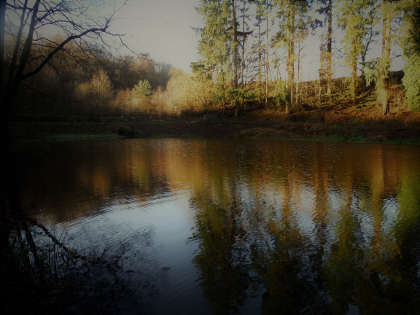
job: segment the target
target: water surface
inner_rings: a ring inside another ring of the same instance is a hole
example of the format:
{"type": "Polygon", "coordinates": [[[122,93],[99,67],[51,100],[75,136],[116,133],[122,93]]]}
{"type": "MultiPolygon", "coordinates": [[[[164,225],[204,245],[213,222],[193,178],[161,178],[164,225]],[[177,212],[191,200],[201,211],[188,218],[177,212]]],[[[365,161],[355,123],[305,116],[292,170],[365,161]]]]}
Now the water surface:
{"type": "Polygon", "coordinates": [[[50,144],[22,158],[22,200],[31,215],[58,233],[63,233],[70,245],[82,251],[107,249],[123,252],[125,274],[136,286],[136,298],[142,301],[134,307],[126,300],[121,312],[149,314],[312,314],[328,313],[339,314],[413,314],[420,308],[420,147],[397,145],[302,143],[258,140],[238,142],[218,140],[138,139],[118,141],[50,144]]]}

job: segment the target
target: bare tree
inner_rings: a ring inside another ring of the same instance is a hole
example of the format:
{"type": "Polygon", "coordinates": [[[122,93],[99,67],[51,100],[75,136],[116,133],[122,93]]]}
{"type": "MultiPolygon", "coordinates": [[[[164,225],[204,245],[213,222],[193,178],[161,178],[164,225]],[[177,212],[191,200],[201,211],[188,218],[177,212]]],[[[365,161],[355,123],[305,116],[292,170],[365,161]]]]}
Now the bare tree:
{"type": "Polygon", "coordinates": [[[6,0],[0,0],[0,99],[3,99],[4,93],[4,70],[5,62],[4,64],[5,44],[5,22],[6,4],[6,0]]]}
{"type": "Polygon", "coordinates": [[[121,34],[115,34],[110,31],[110,24],[118,9],[112,10],[107,17],[96,17],[91,13],[95,8],[95,1],[70,0],[36,0],[32,1],[24,0],[0,0],[0,15],[1,81],[3,92],[1,96],[5,103],[8,119],[17,93],[22,83],[27,79],[39,73],[59,51],[63,50],[68,43],[76,42],[81,46],[94,41],[106,44],[105,35],[121,38],[121,34]],[[36,56],[32,54],[35,47],[42,47],[44,53],[36,56]],[[6,52],[10,54],[10,58],[6,58],[6,52]],[[6,48],[5,42],[11,46],[6,48]],[[57,37],[62,38],[57,41],[57,37]],[[7,35],[10,39],[6,40],[7,35]]]}
{"type": "MultiPolygon", "coordinates": [[[[70,0],[0,0],[0,95],[2,103],[2,122],[0,135],[3,139],[3,144],[6,148],[6,161],[2,163],[2,173],[0,201],[0,254],[5,253],[8,258],[9,242],[9,236],[11,229],[11,216],[18,222],[24,219],[23,211],[17,191],[19,180],[16,176],[16,164],[12,152],[13,142],[10,125],[13,105],[19,90],[23,82],[39,73],[51,60],[57,53],[65,49],[66,45],[71,42],[76,42],[82,47],[97,40],[106,45],[105,35],[116,37],[121,40],[121,35],[110,32],[110,24],[118,9],[113,10],[107,17],[98,18],[91,15],[92,9],[90,5],[96,4],[92,1],[70,0]],[[34,53],[36,47],[43,47],[42,52],[34,53]],[[57,40],[58,34],[62,40],[57,40]]],[[[37,260],[36,248],[34,244],[30,244],[33,257],[37,260]]],[[[29,231],[25,236],[30,243],[32,238],[29,231]]]]}

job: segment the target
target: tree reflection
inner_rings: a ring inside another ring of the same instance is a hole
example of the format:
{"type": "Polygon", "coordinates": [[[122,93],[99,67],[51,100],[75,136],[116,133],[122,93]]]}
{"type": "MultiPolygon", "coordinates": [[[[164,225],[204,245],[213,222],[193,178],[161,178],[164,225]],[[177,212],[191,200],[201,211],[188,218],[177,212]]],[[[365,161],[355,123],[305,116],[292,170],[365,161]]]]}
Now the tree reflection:
{"type": "MultiPolygon", "coordinates": [[[[242,311],[250,299],[258,295],[261,311],[265,314],[292,313],[326,313],[341,314],[353,311],[371,314],[411,313],[419,306],[420,282],[420,162],[420,151],[416,147],[369,145],[346,145],[258,142],[235,143],[230,141],[202,140],[137,140],[98,147],[90,153],[84,149],[70,161],[64,159],[70,150],[64,150],[32,177],[22,180],[33,190],[23,192],[25,202],[42,204],[53,219],[60,221],[63,214],[53,210],[81,194],[87,200],[72,211],[73,217],[89,215],[102,207],[109,199],[129,196],[141,201],[166,191],[183,189],[189,192],[194,242],[198,247],[193,259],[199,275],[198,281],[215,314],[226,314],[242,311]],[[53,196],[46,200],[41,199],[44,195],[53,196]],[[64,178],[60,185],[50,185],[59,181],[64,178]],[[44,185],[48,191],[42,192],[44,185]]],[[[76,145],[70,149],[79,152],[76,145]]]]}
{"type": "Polygon", "coordinates": [[[241,216],[241,207],[235,199],[225,200],[220,203],[216,203],[203,193],[197,195],[193,198],[192,203],[197,210],[196,215],[196,230],[195,239],[200,240],[199,251],[194,260],[200,271],[200,277],[199,282],[203,286],[205,295],[209,298],[215,314],[228,314],[232,311],[236,311],[244,301],[249,283],[249,279],[247,263],[246,259],[248,250],[246,244],[246,233],[240,222],[241,216]]]}
{"type": "MultiPolygon", "coordinates": [[[[192,204],[196,211],[196,230],[195,239],[200,242],[199,251],[195,259],[201,275],[200,281],[217,314],[238,310],[250,293],[249,288],[262,287],[261,305],[263,314],[293,313],[324,313],[341,314],[352,312],[387,314],[395,313],[400,310],[410,313],[412,307],[418,303],[417,270],[418,255],[414,249],[419,248],[417,239],[412,232],[418,226],[419,214],[418,169],[412,177],[398,171],[400,161],[393,151],[384,151],[382,147],[374,146],[366,153],[361,165],[356,167],[351,155],[345,156],[332,167],[328,163],[330,147],[323,145],[313,145],[313,155],[303,158],[291,144],[286,150],[280,145],[260,156],[251,148],[241,148],[241,157],[252,159],[253,164],[243,163],[236,173],[227,176],[220,164],[207,164],[206,174],[210,177],[209,182],[218,184],[213,187],[203,186],[192,199],[192,204]],[[303,197],[309,183],[313,198],[311,204],[303,197]],[[235,176],[239,176],[245,185],[240,193],[235,185],[235,176]],[[399,211],[398,224],[390,219],[393,211],[399,211]],[[303,214],[310,206],[311,222],[303,214]],[[396,201],[401,209],[392,208],[396,201]],[[313,230],[307,231],[307,224],[311,224],[313,230]]],[[[234,159],[229,159],[222,164],[228,168],[235,168],[234,159]]]]}

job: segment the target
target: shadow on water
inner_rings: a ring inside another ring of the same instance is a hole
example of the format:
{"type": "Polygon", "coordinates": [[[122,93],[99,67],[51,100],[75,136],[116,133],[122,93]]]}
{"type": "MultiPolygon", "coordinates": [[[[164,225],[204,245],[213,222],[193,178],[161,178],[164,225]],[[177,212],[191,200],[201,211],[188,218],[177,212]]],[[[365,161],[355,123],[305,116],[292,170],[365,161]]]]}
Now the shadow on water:
{"type": "Polygon", "coordinates": [[[91,143],[65,143],[49,145],[42,155],[21,154],[21,200],[29,216],[69,236],[69,245],[83,251],[106,249],[116,250],[124,244],[126,248],[122,268],[139,294],[145,296],[141,281],[153,283],[154,293],[146,297],[141,309],[131,309],[125,300],[125,313],[142,313],[265,314],[294,313],[317,314],[414,314],[420,303],[420,147],[412,146],[300,143],[258,140],[241,142],[206,140],[147,139],[91,143]],[[146,230],[148,242],[141,240],[146,230]]]}

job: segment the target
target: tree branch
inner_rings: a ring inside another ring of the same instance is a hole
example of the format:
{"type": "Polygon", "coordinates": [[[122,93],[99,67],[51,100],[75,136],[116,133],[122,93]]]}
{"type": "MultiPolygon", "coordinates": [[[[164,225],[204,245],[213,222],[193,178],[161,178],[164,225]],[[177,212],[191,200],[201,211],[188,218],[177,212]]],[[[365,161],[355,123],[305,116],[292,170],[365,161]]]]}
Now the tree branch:
{"type": "Polygon", "coordinates": [[[109,26],[109,20],[107,20],[105,26],[101,28],[91,28],[77,35],[72,35],[70,36],[58,45],[55,49],[51,51],[43,61],[32,71],[22,76],[22,80],[26,79],[36,74],[41,71],[44,66],[49,62],[54,55],[58,52],[68,43],[73,40],[82,38],[83,37],[90,33],[107,33],[107,30],[109,26]]]}

